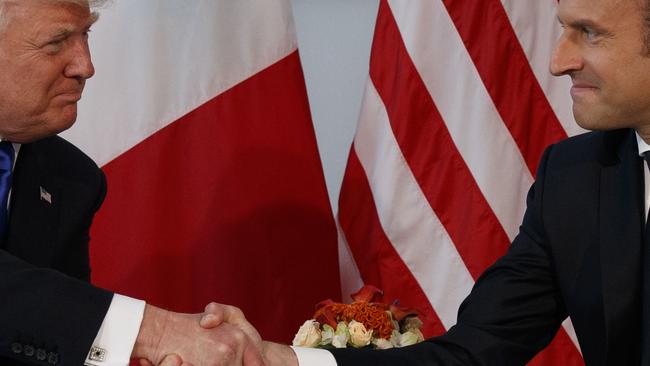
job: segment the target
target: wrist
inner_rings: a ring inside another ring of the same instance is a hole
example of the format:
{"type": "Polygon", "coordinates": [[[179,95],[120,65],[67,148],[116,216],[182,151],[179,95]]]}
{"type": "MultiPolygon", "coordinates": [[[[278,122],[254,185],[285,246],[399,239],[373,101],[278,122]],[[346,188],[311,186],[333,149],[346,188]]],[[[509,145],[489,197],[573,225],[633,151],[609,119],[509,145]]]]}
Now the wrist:
{"type": "Polygon", "coordinates": [[[278,365],[295,366],[299,365],[297,356],[291,347],[284,345],[276,343],[264,341],[262,343],[263,352],[263,356],[265,361],[267,365],[272,366],[278,365]]]}
{"type": "Polygon", "coordinates": [[[158,359],[160,341],[170,318],[170,312],[166,310],[146,304],[141,325],[131,356],[133,358],[141,358],[153,361],[158,359]]]}

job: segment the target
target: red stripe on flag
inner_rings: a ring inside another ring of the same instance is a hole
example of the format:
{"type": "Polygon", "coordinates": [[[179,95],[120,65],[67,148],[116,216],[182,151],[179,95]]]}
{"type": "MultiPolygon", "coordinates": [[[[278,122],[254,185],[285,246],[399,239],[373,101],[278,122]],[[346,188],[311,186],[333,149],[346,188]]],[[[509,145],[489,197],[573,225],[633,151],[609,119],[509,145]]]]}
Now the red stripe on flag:
{"type": "Polygon", "coordinates": [[[541,352],[536,355],[528,364],[528,366],[554,366],[558,365],[567,366],[579,366],[585,364],[581,355],[563,328],[562,327],[551,343],[541,352]]]}
{"type": "Polygon", "coordinates": [[[382,229],[368,180],[355,152],[353,147],[350,152],[345,174],[339,198],[339,221],[361,274],[364,283],[376,285],[384,291],[384,300],[389,302],[397,299],[405,306],[415,308],[423,313],[423,333],[428,337],[443,334],[445,329],[416,279],[403,261],[382,229]]]}
{"type": "Polygon", "coordinates": [[[308,105],[298,52],[294,53],[222,94],[155,134],[105,166],[109,187],[107,199],[93,225],[92,261],[94,282],[110,289],[179,311],[200,312],[208,301],[216,301],[240,306],[252,323],[265,338],[289,342],[300,325],[313,314],[314,305],[327,298],[340,299],[336,228],[328,198],[308,105]]]}
{"type": "Polygon", "coordinates": [[[395,137],[412,172],[432,208],[449,234],[471,275],[476,279],[481,273],[507,250],[510,240],[484,197],[451,137],[447,128],[406,50],[397,25],[386,1],[381,1],[370,63],[370,76],[386,108],[395,137]]]}
{"type": "Polygon", "coordinates": [[[443,0],[445,5],[460,34],[471,57],[501,117],[517,144],[531,173],[535,175],[538,163],[546,146],[568,137],[558,120],[536,78],[514,31],[503,6],[499,0],[464,1],[456,0],[443,0]]]}
{"type": "MultiPolygon", "coordinates": [[[[472,59],[502,119],[519,147],[529,169],[534,176],[543,151],[548,145],[568,137],[553,111],[535,76],[500,0],[467,1],[451,0],[442,0],[446,7],[459,32],[472,59]]],[[[584,365],[584,360],[562,327],[552,343],[532,361],[530,365],[584,365]]]]}

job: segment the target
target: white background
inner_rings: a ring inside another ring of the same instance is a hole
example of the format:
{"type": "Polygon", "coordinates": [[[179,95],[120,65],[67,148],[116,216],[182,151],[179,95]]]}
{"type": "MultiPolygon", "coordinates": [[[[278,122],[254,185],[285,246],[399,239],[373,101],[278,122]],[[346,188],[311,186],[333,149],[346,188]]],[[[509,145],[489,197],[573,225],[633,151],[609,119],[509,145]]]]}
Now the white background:
{"type": "Polygon", "coordinates": [[[330,199],[334,212],[337,212],[338,194],[343,176],[360,109],[361,99],[367,78],[370,52],[379,0],[292,0],[299,45],[299,50],[305,75],[312,115],[330,199]]]}

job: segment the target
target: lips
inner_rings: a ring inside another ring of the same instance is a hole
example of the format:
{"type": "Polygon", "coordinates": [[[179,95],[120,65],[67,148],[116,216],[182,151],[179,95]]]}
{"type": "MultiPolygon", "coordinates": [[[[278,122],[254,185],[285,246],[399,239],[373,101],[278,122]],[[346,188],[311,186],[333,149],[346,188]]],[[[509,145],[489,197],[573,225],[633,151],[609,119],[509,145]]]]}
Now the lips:
{"type": "Polygon", "coordinates": [[[599,88],[592,84],[584,82],[578,82],[574,81],[573,85],[571,88],[570,92],[572,96],[578,96],[598,90],[598,89],[599,88]]]}
{"type": "Polygon", "coordinates": [[[76,91],[69,91],[57,94],[55,98],[61,100],[72,102],[76,102],[80,100],[82,92],[79,90],[80,91],[74,90],[76,91]]]}

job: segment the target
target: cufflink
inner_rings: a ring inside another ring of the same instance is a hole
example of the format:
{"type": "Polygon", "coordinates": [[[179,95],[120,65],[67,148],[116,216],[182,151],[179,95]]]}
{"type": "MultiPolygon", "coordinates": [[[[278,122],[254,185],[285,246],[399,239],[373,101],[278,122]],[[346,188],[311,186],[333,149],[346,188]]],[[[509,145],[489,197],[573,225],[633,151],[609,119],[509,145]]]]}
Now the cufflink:
{"type": "Polygon", "coordinates": [[[94,346],[93,346],[90,351],[89,357],[88,358],[93,361],[103,362],[105,359],[106,354],[106,350],[102,348],[94,346]]]}

